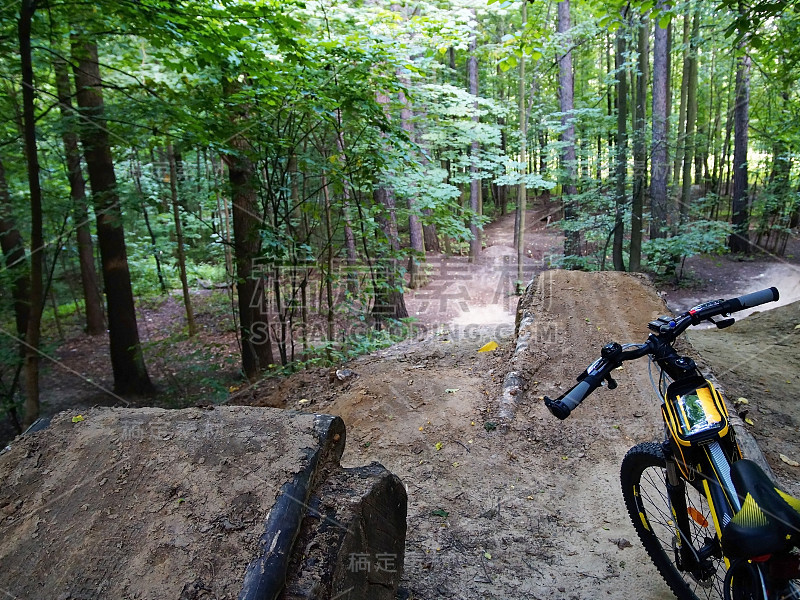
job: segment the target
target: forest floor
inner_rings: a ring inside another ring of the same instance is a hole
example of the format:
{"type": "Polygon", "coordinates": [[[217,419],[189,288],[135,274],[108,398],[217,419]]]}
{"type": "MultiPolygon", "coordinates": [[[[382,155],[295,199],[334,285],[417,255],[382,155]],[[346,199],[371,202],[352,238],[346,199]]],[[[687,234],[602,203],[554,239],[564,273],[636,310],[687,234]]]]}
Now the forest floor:
{"type": "MultiPolygon", "coordinates": [[[[742,262],[722,257],[699,257],[686,261],[692,286],[678,289],[661,286],[658,293],[644,280],[611,273],[558,272],[545,279],[539,295],[535,341],[540,360],[513,423],[501,424],[496,417],[497,402],[514,345],[516,258],[509,233],[514,228],[511,214],[486,227],[485,251],[474,265],[461,256],[431,261],[430,284],[405,296],[409,311],[417,320],[413,337],[342,366],[353,373],[316,368],[232,394],[231,402],[339,414],[347,424],[348,442],[343,462],[348,467],[377,460],[403,479],[409,491],[408,531],[403,589],[406,598],[618,598],[667,599],[671,596],[637,543],[619,492],[618,465],[630,445],[660,437],[658,410],[643,363],[626,367],[617,391],[600,390],[564,423],[552,418],[540,399],[565,389],[608,341],[631,342],[644,340],[649,319],[670,309],[677,312],[700,300],[735,296],[775,284],[785,301],[800,300],[800,242],[793,240],[783,261],[761,256],[742,262]],[[500,344],[493,352],[477,352],[489,340],[500,344]]],[[[696,332],[691,339],[732,398],[746,397],[750,428],[782,483],[799,495],[800,469],[781,461],[780,454],[800,462],[800,407],[796,392],[800,367],[800,303],[749,317],[728,330],[696,332]]],[[[212,303],[199,302],[200,340],[188,346],[176,329],[183,316],[178,298],[139,308],[144,338],[151,348],[147,363],[157,385],[166,390],[155,402],[161,406],[177,406],[168,391],[208,385],[208,394],[223,394],[241,384],[237,378],[238,353],[233,327],[212,303]]],[[[93,406],[130,404],[102,390],[112,386],[106,346],[97,340],[77,335],[55,349],[56,364],[43,378],[43,413],[93,406]]],[[[546,208],[527,215],[525,278],[544,272],[563,246],[561,235],[546,227],[546,208]]]]}

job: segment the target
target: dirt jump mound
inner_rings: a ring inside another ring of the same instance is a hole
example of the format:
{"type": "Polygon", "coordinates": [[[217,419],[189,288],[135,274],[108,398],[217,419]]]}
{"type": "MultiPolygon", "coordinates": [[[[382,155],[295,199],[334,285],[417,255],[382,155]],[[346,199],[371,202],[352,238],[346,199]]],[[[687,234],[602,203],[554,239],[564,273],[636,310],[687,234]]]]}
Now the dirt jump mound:
{"type": "Polygon", "coordinates": [[[133,598],[211,599],[238,598],[243,600],[338,597],[345,591],[351,599],[393,599],[402,573],[406,517],[406,492],[400,480],[378,464],[347,470],[338,466],[345,444],[345,427],[340,418],[263,408],[219,407],[215,409],[93,409],[80,415],[60,413],[46,429],[19,438],[0,457],[0,587],[8,597],[68,599],[133,598]]]}

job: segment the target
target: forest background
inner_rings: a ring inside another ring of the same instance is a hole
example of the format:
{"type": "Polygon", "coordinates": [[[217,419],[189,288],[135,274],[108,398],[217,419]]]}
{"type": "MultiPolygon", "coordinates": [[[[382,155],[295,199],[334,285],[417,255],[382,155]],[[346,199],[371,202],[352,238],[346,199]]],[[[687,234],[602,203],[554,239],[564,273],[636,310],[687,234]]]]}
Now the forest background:
{"type": "MultiPolygon", "coordinates": [[[[206,336],[184,358],[188,364],[236,364],[244,382],[316,364],[331,364],[400,337],[409,321],[403,291],[425,285],[430,257],[465,253],[474,261],[482,248],[482,227],[493,218],[515,211],[517,291],[523,286],[525,209],[539,201],[553,207],[547,224],[563,231],[564,249],[550,263],[567,268],[647,271],[678,280],[686,257],[706,252],[783,252],[800,210],[795,158],[800,147],[798,120],[799,3],[785,1],[585,2],[453,0],[407,2],[238,0],[75,2],[24,0],[0,6],[0,238],[3,254],[0,282],[0,407],[19,431],[38,417],[40,364],[77,323],[88,336],[108,336],[115,395],[129,397],[155,393],[145,363],[198,334],[196,303],[237,333],[239,354],[232,357],[206,336]],[[155,346],[140,341],[136,309],[178,290],[185,309],[185,325],[155,346]]],[[[218,380],[217,391],[224,396],[230,389],[218,380]]]]}

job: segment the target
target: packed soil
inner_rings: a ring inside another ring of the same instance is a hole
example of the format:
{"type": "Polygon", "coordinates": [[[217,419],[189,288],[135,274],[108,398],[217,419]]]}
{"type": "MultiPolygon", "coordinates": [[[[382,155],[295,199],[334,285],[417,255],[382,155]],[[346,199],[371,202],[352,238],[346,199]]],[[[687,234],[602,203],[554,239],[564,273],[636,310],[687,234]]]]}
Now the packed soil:
{"type": "MultiPolygon", "coordinates": [[[[667,309],[646,280],[622,274],[555,271],[544,274],[534,296],[537,323],[528,364],[529,387],[518,406],[516,420],[504,423],[497,418],[498,399],[514,345],[512,314],[503,322],[453,326],[350,363],[346,371],[308,373],[284,384],[278,393],[289,406],[340,415],[348,427],[348,444],[342,462],[353,466],[376,460],[401,477],[408,489],[409,506],[404,585],[407,598],[632,598],[670,598],[637,542],[622,503],[618,480],[619,463],[630,445],[659,436],[658,404],[652,397],[645,364],[627,366],[615,392],[599,391],[566,422],[559,422],[543,407],[543,394],[557,395],[571,385],[579,371],[594,359],[605,341],[633,342],[645,339],[647,322],[667,309]],[[492,340],[500,345],[491,352],[478,350],[492,340]]],[[[277,394],[264,392],[263,403],[275,404],[277,394]]]]}
{"type": "Polygon", "coordinates": [[[182,410],[94,408],[77,415],[68,411],[55,417],[49,427],[15,442],[0,458],[0,588],[4,598],[57,598],[67,600],[98,600],[106,598],[205,600],[238,598],[247,566],[258,556],[266,518],[282,485],[307,466],[310,453],[319,447],[314,415],[244,407],[208,407],[182,410]]]}
{"type": "MultiPolygon", "coordinates": [[[[538,280],[532,298],[535,317],[533,341],[523,370],[528,382],[512,421],[497,419],[498,401],[514,349],[516,254],[510,237],[513,214],[487,227],[486,248],[473,264],[464,255],[429,260],[429,284],[405,295],[409,311],[417,320],[404,342],[331,369],[314,369],[232,393],[229,403],[281,407],[342,416],[347,426],[346,467],[377,460],[403,479],[409,494],[408,532],[402,597],[418,599],[479,598],[632,599],[665,600],[672,597],[639,545],[623,505],[618,480],[619,465],[628,447],[661,437],[658,401],[652,391],[645,361],[630,363],[617,376],[619,388],[599,390],[564,422],[557,421],[543,406],[543,395],[558,396],[594,358],[606,341],[639,342],[647,337],[646,323],[658,314],[675,313],[700,300],[735,296],[775,284],[783,291],[800,282],[796,263],[778,264],[769,258],[746,262],[700,257],[686,263],[694,275],[692,288],[656,289],[644,278],[615,273],[549,272],[538,280]],[[495,350],[479,352],[489,341],[499,344],[495,350]]],[[[796,402],[799,322],[797,304],[749,317],[728,330],[701,332],[691,338],[731,397],[749,399],[737,409],[754,423],[747,426],[762,446],[782,484],[798,495],[799,469],[780,458],[800,461],[800,403],[796,402]]],[[[526,281],[547,270],[563,245],[563,238],[547,226],[547,206],[528,213],[523,272],[526,281]]],[[[93,383],[111,387],[103,349],[88,341],[63,357],[71,364],[94,364],[93,383]]],[[[43,387],[58,392],[49,407],[119,402],[100,392],[71,394],[57,374],[43,387]]],[[[221,343],[221,372],[235,349],[231,331],[219,336],[209,327],[208,335],[221,343]]],[[[159,310],[151,311],[153,332],[177,314],[159,322],[159,310]]],[[[135,504],[125,514],[133,521],[139,517],[135,504]]]]}

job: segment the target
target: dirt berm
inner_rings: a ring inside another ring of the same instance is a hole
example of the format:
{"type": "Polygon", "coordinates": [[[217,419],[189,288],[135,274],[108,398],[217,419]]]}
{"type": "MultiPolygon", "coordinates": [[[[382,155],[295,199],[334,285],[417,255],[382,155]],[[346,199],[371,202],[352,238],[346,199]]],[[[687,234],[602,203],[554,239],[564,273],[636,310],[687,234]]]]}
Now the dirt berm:
{"type": "Polygon", "coordinates": [[[174,410],[156,409],[93,409],[80,415],[60,412],[45,429],[19,438],[0,457],[0,590],[2,597],[70,600],[118,598],[195,600],[239,598],[243,600],[346,597],[366,600],[394,598],[402,569],[406,516],[406,494],[401,481],[378,464],[347,470],[338,465],[345,446],[345,427],[340,418],[263,408],[238,407],[174,410]]]}
{"type": "Polygon", "coordinates": [[[356,374],[342,382],[326,370],[294,375],[251,401],[273,403],[283,399],[291,408],[310,401],[315,411],[340,415],[347,425],[350,442],[342,460],[347,465],[378,460],[407,483],[409,503],[403,597],[416,600],[483,599],[574,599],[666,600],[672,597],[639,544],[624,507],[619,486],[619,465],[627,449],[639,442],[658,439],[662,434],[658,400],[652,392],[645,360],[627,364],[617,375],[617,390],[598,390],[564,422],[557,421],[543,406],[542,395],[556,396],[575,383],[575,377],[595,359],[606,341],[639,342],[646,340],[648,322],[668,309],[645,279],[622,274],[554,271],[539,276],[526,295],[521,308],[530,312],[527,349],[515,366],[511,359],[516,343],[513,315],[497,316],[499,322],[488,323],[478,306],[462,317],[463,326],[442,328],[421,339],[408,341],[346,365],[356,374]],[[513,421],[500,420],[498,403],[505,375],[517,368],[525,378],[513,421]],[[478,352],[490,340],[500,344],[494,351],[478,352]]]}

